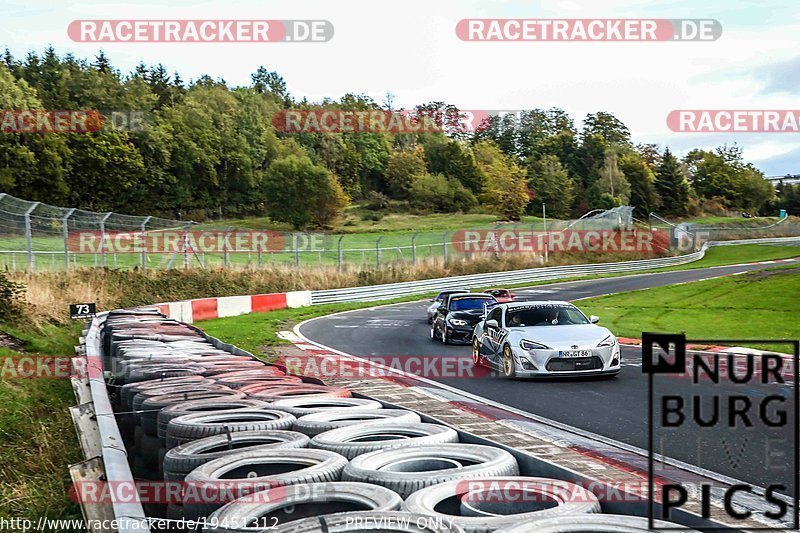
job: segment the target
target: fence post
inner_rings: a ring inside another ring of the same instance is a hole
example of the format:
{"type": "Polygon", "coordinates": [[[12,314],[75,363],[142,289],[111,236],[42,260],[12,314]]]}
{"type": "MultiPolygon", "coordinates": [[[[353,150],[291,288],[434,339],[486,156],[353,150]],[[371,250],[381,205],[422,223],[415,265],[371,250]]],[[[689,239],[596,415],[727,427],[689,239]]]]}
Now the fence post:
{"type": "Polygon", "coordinates": [[[71,208],[62,219],[62,223],[64,240],[65,266],[65,270],[69,272],[69,254],[68,231],[68,220],[77,208],[71,208]]]}
{"type": "Polygon", "coordinates": [[[107,212],[100,221],[101,235],[101,244],[102,266],[105,267],[106,265],[106,260],[105,237],[106,239],[105,224],[106,220],[111,216],[112,212],[107,212]]]}
{"type": "Polygon", "coordinates": [[[380,243],[382,239],[382,236],[376,239],[376,264],[377,268],[380,268],[381,264],[381,254],[380,243]]]}
{"type": "Polygon", "coordinates": [[[183,262],[184,270],[187,270],[189,266],[189,242],[188,233],[184,231],[183,242],[183,262]]]}
{"type": "Polygon", "coordinates": [[[143,272],[147,267],[147,255],[146,232],[146,226],[153,216],[147,216],[141,225],[142,234],[141,235],[141,265],[143,272]]]}
{"type": "Polygon", "coordinates": [[[295,254],[295,266],[299,268],[300,266],[300,252],[299,248],[298,237],[296,233],[293,233],[293,247],[295,254]]]}
{"type": "Polygon", "coordinates": [[[227,268],[229,264],[229,258],[228,241],[227,234],[225,238],[223,241],[223,266],[227,268]]]}
{"type": "Polygon", "coordinates": [[[260,242],[259,242],[257,250],[257,256],[258,266],[261,267],[262,265],[262,246],[260,242]]]}
{"type": "Polygon", "coordinates": [[[447,260],[447,242],[448,232],[444,232],[443,237],[443,259],[445,263],[447,260]]]}
{"type": "Polygon", "coordinates": [[[342,235],[338,238],[337,245],[337,263],[338,261],[337,267],[339,271],[341,271],[343,266],[343,255],[342,246],[341,244],[344,237],[344,235],[342,235]]]}
{"type": "Polygon", "coordinates": [[[418,234],[418,232],[413,233],[411,238],[412,258],[412,264],[415,265],[417,264],[417,251],[415,242],[418,234]]]}
{"type": "Polygon", "coordinates": [[[35,267],[35,259],[33,255],[32,244],[32,231],[30,215],[41,203],[36,202],[27,210],[24,216],[25,218],[25,228],[29,271],[34,271],[35,267]]]}

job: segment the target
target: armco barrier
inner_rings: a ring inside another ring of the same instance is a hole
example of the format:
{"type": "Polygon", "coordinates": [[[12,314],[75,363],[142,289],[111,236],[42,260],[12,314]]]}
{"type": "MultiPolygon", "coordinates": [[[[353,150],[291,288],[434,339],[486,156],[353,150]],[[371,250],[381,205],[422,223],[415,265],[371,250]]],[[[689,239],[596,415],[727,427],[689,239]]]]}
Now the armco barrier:
{"type": "Polygon", "coordinates": [[[582,276],[635,272],[690,263],[702,259],[709,247],[742,244],[800,244],[800,237],[782,237],[708,242],[697,252],[678,256],[630,261],[549,267],[449,277],[379,285],[256,295],[212,298],[157,304],[160,311],[171,318],[190,323],[194,321],[235,316],[286,308],[294,308],[327,303],[387,300],[412,295],[420,295],[452,288],[474,288],[495,285],[514,285],[582,276]]]}

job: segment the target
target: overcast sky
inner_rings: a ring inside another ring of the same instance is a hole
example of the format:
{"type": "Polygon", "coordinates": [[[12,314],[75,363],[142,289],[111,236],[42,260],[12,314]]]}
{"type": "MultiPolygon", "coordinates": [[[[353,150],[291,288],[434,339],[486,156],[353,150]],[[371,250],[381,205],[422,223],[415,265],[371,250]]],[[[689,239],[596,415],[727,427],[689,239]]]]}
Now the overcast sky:
{"type": "Polygon", "coordinates": [[[326,19],[332,22],[336,34],[329,43],[184,43],[149,44],[104,43],[102,47],[115,65],[128,72],[139,62],[162,63],[188,80],[203,74],[224,78],[230,85],[249,84],[249,76],[261,64],[282,74],[294,96],[318,100],[326,96],[337,98],[347,92],[366,93],[381,103],[391,91],[395,107],[407,107],[440,99],[464,109],[520,109],[562,107],[579,122],[588,112],[611,111],[631,128],[634,142],[654,142],[682,153],[693,147],[708,147],[737,142],[747,158],[769,175],[800,173],[800,134],[692,134],[671,132],[666,125],[667,114],[674,109],[800,109],[800,2],[796,0],[685,0],[663,1],[625,0],[493,0],[405,0],[401,2],[349,0],[128,1],[84,2],[77,6],[64,1],[4,0],[0,29],[0,46],[8,46],[17,57],[52,44],[60,54],[68,51],[80,57],[94,57],[100,45],[71,42],[66,28],[73,19],[326,19]],[[455,23],[464,18],[712,18],[721,21],[724,33],[716,42],[687,42],[625,43],[463,42],[455,36],[455,23]]]}

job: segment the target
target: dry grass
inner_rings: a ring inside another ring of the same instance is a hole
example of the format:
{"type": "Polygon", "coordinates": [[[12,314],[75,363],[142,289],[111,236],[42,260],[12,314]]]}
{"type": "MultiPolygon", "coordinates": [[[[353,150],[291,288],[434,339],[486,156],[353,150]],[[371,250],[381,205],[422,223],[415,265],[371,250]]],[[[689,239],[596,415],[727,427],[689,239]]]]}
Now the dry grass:
{"type": "MultiPolygon", "coordinates": [[[[99,309],[105,309],[195,298],[359,286],[497,271],[505,271],[543,266],[541,259],[523,255],[507,255],[496,258],[489,255],[468,260],[450,260],[446,262],[436,258],[422,260],[416,265],[405,263],[388,263],[382,269],[347,267],[340,271],[334,267],[296,268],[285,266],[265,268],[238,269],[149,271],[98,269],[81,269],[68,272],[42,273],[9,273],[10,278],[25,285],[26,319],[37,325],[50,322],[61,323],[67,319],[67,308],[70,303],[85,302],[96,302],[99,309]]],[[[561,254],[551,256],[546,266],[641,259],[646,256],[627,253],[611,254],[561,254]]]]}

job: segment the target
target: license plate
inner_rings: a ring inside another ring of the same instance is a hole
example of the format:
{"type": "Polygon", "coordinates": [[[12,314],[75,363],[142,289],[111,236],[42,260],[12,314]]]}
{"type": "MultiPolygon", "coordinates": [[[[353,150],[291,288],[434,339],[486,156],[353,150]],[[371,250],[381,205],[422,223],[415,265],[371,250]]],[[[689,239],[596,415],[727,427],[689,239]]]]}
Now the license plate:
{"type": "Polygon", "coordinates": [[[567,358],[584,357],[588,357],[592,354],[587,350],[566,350],[564,351],[559,351],[559,357],[567,358]]]}

